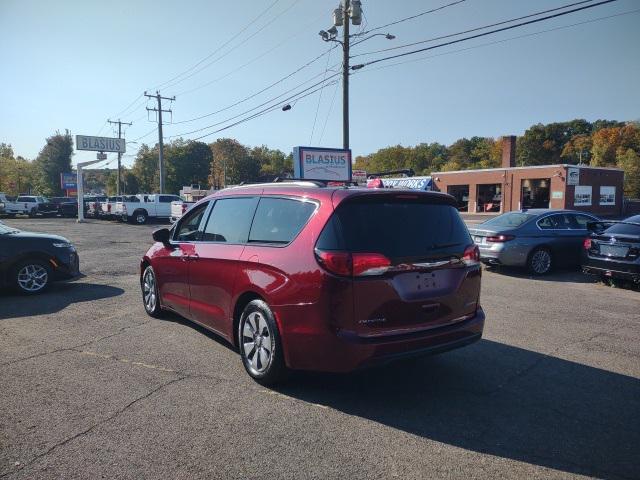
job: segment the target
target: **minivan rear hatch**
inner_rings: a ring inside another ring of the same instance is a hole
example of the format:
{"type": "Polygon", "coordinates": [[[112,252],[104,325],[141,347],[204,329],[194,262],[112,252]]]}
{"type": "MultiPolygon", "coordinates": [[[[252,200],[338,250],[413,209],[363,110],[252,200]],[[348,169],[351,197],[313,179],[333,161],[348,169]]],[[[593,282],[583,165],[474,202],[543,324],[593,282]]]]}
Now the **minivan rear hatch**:
{"type": "Polygon", "coordinates": [[[351,196],[340,203],[321,234],[316,245],[316,256],[323,267],[332,273],[352,277],[353,317],[351,324],[343,326],[360,336],[371,337],[410,333],[440,327],[465,320],[475,315],[480,293],[480,269],[477,249],[456,209],[446,196],[405,193],[378,194],[351,196]]]}

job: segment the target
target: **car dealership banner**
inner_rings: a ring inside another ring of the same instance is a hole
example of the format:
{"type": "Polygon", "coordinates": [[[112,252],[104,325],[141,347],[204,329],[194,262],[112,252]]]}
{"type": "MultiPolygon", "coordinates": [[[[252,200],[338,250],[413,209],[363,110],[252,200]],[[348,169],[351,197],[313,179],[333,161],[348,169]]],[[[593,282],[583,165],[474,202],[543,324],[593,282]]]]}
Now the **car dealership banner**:
{"type": "Polygon", "coordinates": [[[351,150],[326,148],[306,147],[300,146],[293,149],[294,165],[294,174],[296,178],[315,180],[345,182],[350,182],[352,177],[351,150]]]}
{"type": "Polygon", "coordinates": [[[74,171],[73,173],[60,173],[60,179],[61,189],[69,190],[70,189],[77,189],[77,175],[74,171]]]}

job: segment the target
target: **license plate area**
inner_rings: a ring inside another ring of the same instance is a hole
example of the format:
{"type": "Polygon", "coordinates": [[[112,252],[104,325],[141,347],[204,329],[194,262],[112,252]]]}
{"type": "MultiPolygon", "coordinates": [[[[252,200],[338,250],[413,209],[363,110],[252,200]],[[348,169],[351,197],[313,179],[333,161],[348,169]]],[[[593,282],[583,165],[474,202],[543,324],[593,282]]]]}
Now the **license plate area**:
{"type": "Polygon", "coordinates": [[[626,257],[629,251],[629,247],[624,246],[612,245],[605,245],[601,244],[599,248],[600,254],[604,256],[611,257],[617,257],[622,258],[626,257]]]}

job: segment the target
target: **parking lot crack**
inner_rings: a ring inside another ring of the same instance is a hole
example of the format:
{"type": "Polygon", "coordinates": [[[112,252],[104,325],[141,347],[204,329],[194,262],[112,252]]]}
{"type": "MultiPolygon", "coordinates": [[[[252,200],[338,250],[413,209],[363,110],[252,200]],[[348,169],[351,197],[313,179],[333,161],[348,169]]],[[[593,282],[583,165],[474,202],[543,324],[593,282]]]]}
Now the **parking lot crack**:
{"type": "Polygon", "coordinates": [[[0,364],[0,367],[3,367],[18,363],[32,359],[54,354],[57,353],[67,351],[73,351],[89,345],[103,341],[125,333],[127,330],[143,326],[149,323],[150,321],[145,322],[120,328],[118,331],[83,343],[67,347],[63,347],[53,350],[19,358],[0,364]]]}
{"type": "Polygon", "coordinates": [[[29,467],[41,459],[49,455],[61,447],[71,442],[88,434],[100,426],[117,418],[129,409],[138,403],[150,397],[165,388],[183,380],[188,376],[178,376],[178,377],[161,384],[140,397],[138,397],[108,417],[97,422],[84,430],[73,435],[59,442],[52,446],[44,452],[36,456],[24,464],[20,466],[19,470],[4,473],[0,475],[1,479],[15,474],[24,469],[29,467]]]}

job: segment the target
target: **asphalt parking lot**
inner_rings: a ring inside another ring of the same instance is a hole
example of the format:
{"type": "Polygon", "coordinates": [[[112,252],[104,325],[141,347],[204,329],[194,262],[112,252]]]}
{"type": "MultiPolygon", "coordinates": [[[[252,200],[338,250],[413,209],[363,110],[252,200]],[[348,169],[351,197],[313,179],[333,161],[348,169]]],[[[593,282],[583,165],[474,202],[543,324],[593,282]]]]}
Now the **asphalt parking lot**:
{"type": "Polygon", "coordinates": [[[256,385],[245,373],[237,354],[212,334],[177,317],[159,321],[146,316],[139,298],[138,261],[150,244],[153,226],[134,226],[96,220],[81,224],[65,219],[13,219],[4,223],[26,230],[63,234],[77,244],[84,278],[56,285],[44,295],[29,298],[0,293],[0,478],[22,479],[45,478],[323,478],[565,478],[569,477],[640,478],[640,292],[607,287],[570,270],[535,280],[518,271],[484,272],[482,302],[488,318],[483,340],[469,347],[438,356],[407,361],[348,375],[298,374],[287,385],[271,390],[256,385]]]}

